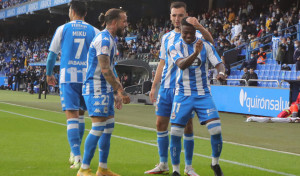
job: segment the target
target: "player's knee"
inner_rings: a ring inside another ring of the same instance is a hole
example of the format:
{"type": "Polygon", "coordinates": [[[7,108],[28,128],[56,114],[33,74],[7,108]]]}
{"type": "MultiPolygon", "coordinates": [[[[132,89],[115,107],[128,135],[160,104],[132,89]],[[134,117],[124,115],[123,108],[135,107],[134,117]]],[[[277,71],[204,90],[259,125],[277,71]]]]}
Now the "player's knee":
{"type": "Polygon", "coordinates": [[[215,121],[208,122],[206,125],[207,128],[210,134],[210,135],[214,135],[221,134],[221,125],[220,120],[213,120],[215,121]]]}
{"type": "Polygon", "coordinates": [[[175,125],[172,125],[171,128],[171,135],[175,136],[182,137],[182,136],[184,132],[184,127],[175,125]]]}
{"type": "Polygon", "coordinates": [[[168,127],[169,121],[169,119],[165,117],[158,117],[156,122],[156,126],[158,131],[166,131],[168,127]]]}
{"type": "Polygon", "coordinates": [[[104,133],[111,134],[113,132],[115,123],[115,119],[113,118],[111,118],[106,121],[106,125],[104,131],[104,133]]]}
{"type": "Polygon", "coordinates": [[[193,126],[192,119],[190,119],[186,126],[184,130],[184,134],[193,134],[193,126]]]}

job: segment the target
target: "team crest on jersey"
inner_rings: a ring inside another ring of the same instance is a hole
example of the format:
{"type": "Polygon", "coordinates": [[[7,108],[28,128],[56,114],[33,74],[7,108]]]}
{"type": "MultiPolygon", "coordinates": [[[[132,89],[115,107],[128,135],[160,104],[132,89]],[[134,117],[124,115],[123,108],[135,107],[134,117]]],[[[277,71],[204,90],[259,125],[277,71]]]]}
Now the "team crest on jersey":
{"type": "Polygon", "coordinates": [[[104,37],[103,40],[110,40],[106,37],[104,37]]]}
{"type": "Polygon", "coordinates": [[[101,50],[102,54],[108,54],[108,47],[107,46],[103,46],[101,50]]]}
{"type": "Polygon", "coordinates": [[[202,62],[200,58],[198,56],[194,61],[191,66],[196,66],[196,67],[200,66],[202,62]]]}
{"type": "Polygon", "coordinates": [[[176,115],[174,111],[171,115],[171,119],[175,119],[176,117],[176,115]]]}
{"type": "Polygon", "coordinates": [[[173,58],[177,55],[177,51],[175,49],[170,52],[170,56],[173,58]]]}
{"type": "Polygon", "coordinates": [[[101,105],[100,104],[100,103],[101,102],[97,101],[92,105],[97,106],[101,105]]]}

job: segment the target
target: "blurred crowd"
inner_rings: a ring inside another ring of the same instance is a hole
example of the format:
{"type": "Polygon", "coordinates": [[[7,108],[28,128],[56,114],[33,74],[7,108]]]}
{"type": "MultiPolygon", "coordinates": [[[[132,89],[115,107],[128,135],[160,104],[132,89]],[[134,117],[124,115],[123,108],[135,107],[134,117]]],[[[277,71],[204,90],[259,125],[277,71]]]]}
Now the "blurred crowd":
{"type": "Polygon", "coordinates": [[[10,7],[21,4],[22,3],[28,2],[29,1],[33,1],[31,0],[0,0],[0,9],[2,9],[10,7]]]}

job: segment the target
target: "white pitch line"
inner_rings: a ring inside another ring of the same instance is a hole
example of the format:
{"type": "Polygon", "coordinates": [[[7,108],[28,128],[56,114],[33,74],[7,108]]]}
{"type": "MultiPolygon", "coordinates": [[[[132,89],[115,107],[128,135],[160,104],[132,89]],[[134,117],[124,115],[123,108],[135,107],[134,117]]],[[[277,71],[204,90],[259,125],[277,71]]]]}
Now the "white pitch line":
{"type": "MultiPolygon", "coordinates": [[[[293,176],[297,176],[292,174],[277,171],[263,168],[261,167],[251,165],[237,162],[223,159],[220,159],[220,161],[226,162],[232,164],[238,165],[241,166],[255,169],[271,173],[280,174],[278,175],[293,176]]],[[[1,112],[3,112],[20,116],[28,118],[42,121],[59,125],[66,126],[68,125],[61,123],[47,120],[30,116],[25,115],[8,111],[2,110],[0,109],[1,112]]],[[[157,144],[150,143],[141,141],[134,139],[129,138],[115,135],[111,135],[114,137],[122,139],[129,141],[135,142],[143,144],[157,147],[157,144]]],[[[202,157],[206,158],[211,159],[211,156],[204,155],[196,153],[193,154],[196,156],[202,157]]],[[[91,129],[86,129],[84,130],[88,131],[91,129]]],[[[183,150],[180,152],[184,152],[184,150],[183,150]]]]}
{"type": "MultiPolygon", "coordinates": [[[[257,149],[274,152],[279,153],[292,155],[296,156],[300,156],[300,154],[296,153],[289,152],[285,151],[276,150],[274,149],[270,149],[262,147],[255,146],[244,144],[237,143],[228,141],[223,141],[223,143],[225,143],[240,146],[257,149]]],[[[15,106],[29,108],[34,109],[51,112],[57,113],[64,114],[63,112],[55,111],[44,109],[27,106],[10,103],[5,102],[1,101],[0,102],[1,103],[15,106]]],[[[119,122],[114,122],[117,124],[133,127],[138,129],[142,129],[151,131],[155,131],[156,133],[156,129],[148,127],[147,127],[131,124],[119,122]]],[[[210,140],[211,139],[203,137],[195,136],[194,137],[194,138],[206,140],[210,140]]],[[[88,118],[87,116],[86,118],[88,118]]]]}

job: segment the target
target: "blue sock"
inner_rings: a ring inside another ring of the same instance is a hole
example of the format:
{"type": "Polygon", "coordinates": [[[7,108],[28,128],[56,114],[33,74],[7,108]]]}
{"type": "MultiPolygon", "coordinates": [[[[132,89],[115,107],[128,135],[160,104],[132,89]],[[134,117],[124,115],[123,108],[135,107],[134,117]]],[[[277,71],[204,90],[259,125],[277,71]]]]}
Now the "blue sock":
{"type": "Polygon", "coordinates": [[[85,129],[85,123],[84,116],[79,116],[79,129],[80,143],[82,142],[83,137],[85,129]]]}
{"type": "Polygon", "coordinates": [[[222,140],[222,136],[221,134],[217,134],[215,135],[211,135],[211,140],[212,152],[212,156],[216,158],[220,157],[220,156],[222,149],[222,144],[223,144],[222,140]]]}
{"type": "Polygon", "coordinates": [[[71,148],[71,152],[75,155],[73,156],[79,156],[81,155],[80,150],[80,145],[79,128],[79,123],[77,118],[67,119],[67,134],[68,140],[71,148]]]}
{"type": "Polygon", "coordinates": [[[86,139],[85,143],[83,159],[83,164],[82,168],[85,169],[89,168],[90,163],[94,155],[95,150],[97,146],[97,143],[100,137],[104,130],[106,123],[107,122],[98,122],[96,123],[92,123],[92,128],[89,133],[86,139]]]}
{"type": "Polygon", "coordinates": [[[173,125],[171,127],[171,134],[170,151],[172,163],[172,165],[176,165],[180,164],[181,145],[181,139],[185,128],[173,125]]]}
{"type": "Polygon", "coordinates": [[[168,162],[168,152],[169,142],[169,138],[168,131],[163,131],[159,132],[158,130],[157,135],[158,150],[160,158],[160,162],[168,162]]]}
{"type": "Polygon", "coordinates": [[[194,138],[193,133],[191,134],[184,134],[184,142],[185,158],[185,162],[186,166],[188,165],[192,165],[192,161],[194,148],[194,138]]]}
{"type": "Polygon", "coordinates": [[[218,163],[218,159],[220,156],[222,149],[222,143],[223,145],[221,130],[221,124],[220,120],[215,120],[206,124],[208,130],[211,136],[211,141],[212,153],[212,157],[217,159],[214,164],[218,163]]]}
{"type": "Polygon", "coordinates": [[[104,166],[107,162],[108,156],[109,155],[110,145],[110,141],[111,137],[114,127],[114,118],[112,118],[106,121],[106,125],[103,133],[101,137],[100,138],[99,143],[98,141],[100,151],[99,154],[99,165],[100,167],[104,168],[106,167],[101,166],[101,163],[105,163],[104,166]]]}

